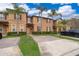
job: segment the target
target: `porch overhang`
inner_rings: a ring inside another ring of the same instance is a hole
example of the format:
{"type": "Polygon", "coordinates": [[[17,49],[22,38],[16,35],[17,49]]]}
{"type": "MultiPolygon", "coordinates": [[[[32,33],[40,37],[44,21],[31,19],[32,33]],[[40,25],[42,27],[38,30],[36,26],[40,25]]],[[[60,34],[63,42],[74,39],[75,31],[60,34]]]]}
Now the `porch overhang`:
{"type": "Polygon", "coordinates": [[[33,24],[32,23],[28,23],[27,22],[26,27],[33,27],[33,24]]]}
{"type": "Polygon", "coordinates": [[[7,21],[0,21],[0,24],[8,26],[7,25],[10,23],[7,21]]]}

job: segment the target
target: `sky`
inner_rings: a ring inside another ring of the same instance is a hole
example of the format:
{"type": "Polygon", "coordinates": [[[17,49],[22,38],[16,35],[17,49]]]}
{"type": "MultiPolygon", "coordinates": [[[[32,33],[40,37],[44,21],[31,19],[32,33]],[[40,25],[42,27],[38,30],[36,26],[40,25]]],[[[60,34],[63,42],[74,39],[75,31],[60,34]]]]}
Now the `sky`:
{"type": "Polygon", "coordinates": [[[28,8],[34,8],[40,5],[41,6],[47,8],[49,10],[54,9],[58,12],[56,13],[61,13],[64,19],[69,19],[73,17],[74,17],[78,18],[79,16],[79,4],[77,3],[35,3],[37,4],[31,3],[25,4],[30,7],[28,8]]]}
{"type": "MultiPolygon", "coordinates": [[[[16,4],[20,7],[26,8],[25,9],[26,13],[28,10],[28,14],[29,16],[33,16],[34,15],[39,16],[39,14],[40,10],[37,10],[36,7],[41,6],[47,9],[47,11],[43,11],[42,13],[42,17],[48,17],[48,14],[51,13],[52,8],[53,9],[55,9],[57,13],[61,13],[62,14],[62,18],[65,19],[78,18],[79,18],[79,3],[18,3],[20,4],[16,4]]],[[[5,11],[6,8],[10,8],[13,9],[13,5],[10,3],[0,3],[0,11],[5,11]]],[[[55,16],[57,17],[52,17],[55,19],[59,18],[59,16],[55,16]]]]}

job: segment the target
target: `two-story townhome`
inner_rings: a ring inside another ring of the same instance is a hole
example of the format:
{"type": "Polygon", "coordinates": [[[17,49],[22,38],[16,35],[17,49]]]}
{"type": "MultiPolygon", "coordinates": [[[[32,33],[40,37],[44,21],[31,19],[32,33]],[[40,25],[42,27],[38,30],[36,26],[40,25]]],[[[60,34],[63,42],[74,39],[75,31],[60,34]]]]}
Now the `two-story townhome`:
{"type": "Polygon", "coordinates": [[[55,26],[53,26],[54,24],[54,20],[49,18],[36,16],[28,16],[27,13],[21,13],[20,15],[10,14],[6,15],[1,12],[0,13],[0,32],[4,35],[5,35],[9,32],[14,32],[18,31],[21,32],[25,32],[29,33],[43,31],[44,32],[51,31],[55,31],[53,27],[55,26]]]}

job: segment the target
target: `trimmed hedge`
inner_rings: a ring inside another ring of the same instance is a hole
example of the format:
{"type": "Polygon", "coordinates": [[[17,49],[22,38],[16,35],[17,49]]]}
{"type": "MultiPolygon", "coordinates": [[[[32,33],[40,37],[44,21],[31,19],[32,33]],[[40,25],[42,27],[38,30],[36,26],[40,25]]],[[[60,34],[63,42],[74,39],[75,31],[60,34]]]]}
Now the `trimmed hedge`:
{"type": "Polygon", "coordinates": [[[19,35],[26,35],[26,32],[19,32],[19,35]]]}
{"type": "Polygon", "coordinates": [[[37,35],[41,35],[52,34],[57,34],[57,32],[32,32],[32,34],[37,35]]]}
{"type": "MultiPolygon", "coordinates": [[[[8,32],[7,35],[12,36],[16,36],[17,34],[17,32],[8,32]]],[[[19,35],[26,35],[26,32],[19,32],[19,35]]]]}

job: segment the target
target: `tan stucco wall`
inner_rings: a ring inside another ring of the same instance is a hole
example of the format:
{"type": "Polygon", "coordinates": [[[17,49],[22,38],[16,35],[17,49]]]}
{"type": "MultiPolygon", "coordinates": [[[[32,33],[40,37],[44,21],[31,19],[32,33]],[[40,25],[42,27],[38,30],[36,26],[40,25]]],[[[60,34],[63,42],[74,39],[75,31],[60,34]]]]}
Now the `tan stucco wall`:
{"type": "Polygon", "coordinates": [[[21,20],[17,21],[18,20],[14,19],[14,14],[9,14],[9,17],[8,15],[7,19],[9,23],[9,25],[8,32],[12,32],[13,27],[16,27],[16,31],[19,30],[17,31],[21,31],[22,28],[25,33],[26,31],[26,17],[27,19],[26,14],[21,14],[21,20]]]}
{"type": "MultiPolygon", "coordinates": [[[[41,22],[42,27],[41,31],[48,31],[46,30],[48,26],[51,27],[51,31],[53,31],[53,20],[49,19],[49,22],[46,22],[48,18],[42,18],[42,24],[41,22]]],[[[38,18],[39,17],[33,17],[34,30],[34,32],[35,32],[39,31],[37,29],[37,26],[40,24],[37,22],[38,18]]]]}
{"type": "MultiPolygon", "coordinates": [[[[12,31],[13,27],[16,27],[16,32],[18,30],[20,32],[22,28],[24,32],[26,32],[28,28],[27,26],[26,28],[27,20],[28,18],[26,13],[22,13],[24,14],[21,14],[21,21],[20,19],[17,24],[17,20],[15,18],[14,20],[14,15],[16,14],[10,14],[8,15],[6,20],[7,20],[9,24],[8,25],[6,28],[5,26],[6,30],[4,31],[9,32],[14,32],[12,31]]],[[[50,18],[48,23],[47,20],[49,18],[42,18],[42,24],[41,22],[42,27],[41,31],[47,31],[47,27],[51,27],[51,31],[53,31],[53,27],[54,23],[53,25],[53,19],[52,21],[50,18]]],[[[33,22],[33,31],[35,32],[39,31],[37,29],[38,24],[39,25],[38,21],[38,17],[37,16],[33,16],[32,18],[33,22]]]]}
{"type": "Polygon", "coordinates": [[[42,31],[46,31],[47,26],[46,21],[46,19],[44,17],[42,20],[42,31]]]}
{"type": "Polygon", "coordinates": [[[36,32],[37,32],[37,28],[38,24],[37,21],[37,17],[33,17],[33,28],[34,26],[33,31],[36,32]]]}

